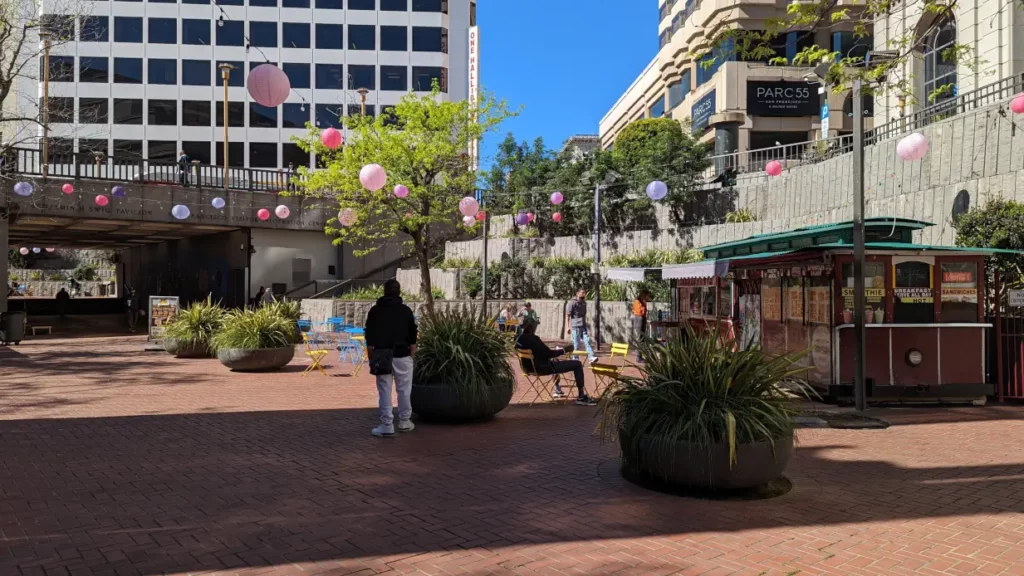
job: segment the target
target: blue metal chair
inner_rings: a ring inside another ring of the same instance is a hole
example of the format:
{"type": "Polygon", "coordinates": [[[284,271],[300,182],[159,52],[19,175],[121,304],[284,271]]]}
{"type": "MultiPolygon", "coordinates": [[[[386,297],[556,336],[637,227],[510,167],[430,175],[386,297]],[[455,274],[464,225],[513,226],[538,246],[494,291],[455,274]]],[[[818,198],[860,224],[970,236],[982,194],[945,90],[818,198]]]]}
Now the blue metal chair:
{"type": "Polygon", "coordinates": [[[353,337],[364,335],[364,329],[347,326],[339,332],[339,342],[338,346],[339,354],[339,362],[347,362],[353,365],[358,365],[362,359],[364,350],[362,340],[357,340],[353,337]]]}

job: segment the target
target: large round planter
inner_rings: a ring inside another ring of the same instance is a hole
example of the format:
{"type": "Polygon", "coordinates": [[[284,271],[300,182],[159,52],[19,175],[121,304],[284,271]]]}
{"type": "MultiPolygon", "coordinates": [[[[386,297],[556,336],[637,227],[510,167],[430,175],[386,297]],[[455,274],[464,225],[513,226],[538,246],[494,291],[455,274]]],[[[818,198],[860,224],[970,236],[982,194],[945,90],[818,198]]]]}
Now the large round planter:
{"type": "Polygon", "coordinates": [[[277,370],[288,364],[294,356],[294,347],[289,347],[262,349],[222,349],[217,351],[217,357],[220,362],[231,370],[245,372],[277,370]]]}
{"type": "Polygon", "coordinates": [[[184,343],[178,340],[172,339],[165,339],[163,342],[164,348],[167,352],[173,355],[177,358],[208,358],[213,355],[211,349],[206,345],[195,345],[184,343]]]}
{"type": "Polygon", "coordinates": [[[625,473],[680,487],[707,490],[736,490],[762,486],[782,476],[792,456],[794,441],[792,436],[776,440],[773,445],[767,442],[740,444],[736,446],[736,460],[730,469],[728,444],[718,444],[707,446],[682,442],[670,443],[645,436],[634,446],[619,434],[622,451],[622,466],[625,473]]]}
{"type": "Polygon", "coordinates": [[[508,406],[514,391],[514,382],[499,383],[489,387],[476,398],[465,399],[451,386],[443,384],[412,384],[411,401],[413,412],[424,419],[446,422],[465,422],[483,420],[491,418],[508,406]]]}

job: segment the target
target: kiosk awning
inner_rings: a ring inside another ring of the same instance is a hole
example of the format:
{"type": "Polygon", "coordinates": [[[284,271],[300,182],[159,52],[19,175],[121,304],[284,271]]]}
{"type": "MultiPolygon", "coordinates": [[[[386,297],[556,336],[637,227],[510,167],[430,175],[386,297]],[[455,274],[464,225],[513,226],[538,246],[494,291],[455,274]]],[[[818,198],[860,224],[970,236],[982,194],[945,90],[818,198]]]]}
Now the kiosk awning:
{"type": "Polygon", "coordinates": [[[707,260],[701,262],[677,265],[667,265],[662,268],[662,279],[685,279],[719,277],[723,277],[729,272],[729,262],[725,260],[707,260]]]}
{"type": "Polygon", "coordinates": [[[650,277],[660,278],[661,269],[657,268],[607,268],[606,275],[609,280],[613,280],[633,282],[640,282],[650,277]]]}

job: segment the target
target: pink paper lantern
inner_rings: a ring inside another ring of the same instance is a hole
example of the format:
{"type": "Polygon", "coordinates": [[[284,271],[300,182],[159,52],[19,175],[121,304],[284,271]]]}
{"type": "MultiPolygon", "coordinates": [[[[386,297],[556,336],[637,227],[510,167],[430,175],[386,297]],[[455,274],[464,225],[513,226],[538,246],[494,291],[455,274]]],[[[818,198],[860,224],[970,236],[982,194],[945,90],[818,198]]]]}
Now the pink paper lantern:
{"type": "Polygon", "coordinates": [[[329,127],[321,133],[321,141],[323,145],[330,149],[335,149],[342,145],[343,140],[343,136],[341,132],[333,127],[329,127]]]}
{"type": "Polygon", "coordinates": [[[108,206],[109,200],[106,196],[102,195],[97,195],[94,201],[97,206],[103,207],[108,206]]]}
{"type": "Polygon", "coordinates": [[[64,194],[69,195],[74,193],[74,186],[70,183],[67,183],[63,184],[61,189],[64,194]]]}
{"type": "Polygon", "coordinates": [[[44,249],[46,252],[51,253],[55,251],[55,248],[50,247],[48,247],[44,249]]]}
{"type": "Polygon", "coordinates": [[[393,192],[396,197],[401,198],[406,198],[409,193],[409,189],[404,185],[399,184],[394,188],[393,192]]]}
{"type": "Polygon", "coordinates": [[[1024,94],[1019,94],[1012,99],[1010,105],[1011,110],[1016,114],[1024,113],[1024,94]]]}
{"type": "Polygon", "coordinates": [[[484,211],[480,211],[475,215],[475,219],[478,221],[484,221],[486,218],[486,214],[484,211]]]}
{"type": "Polygon", "coordinates": [[[920,133],[915,132],[905,137],[898,142],[896,147],[897,155],[905,161],[913,161],[920,160],[927,153],[928,147],[928,140],[926,136],[920,133]]]}
{"type": "Polygon", "coordinates": [[[782,172],[782,163],[776,160],[772,160],[766,164],[765,171],[770,176],[779,176],[782,172]]]}
{"type": "Polygon", "coordinates": [[[250,71],[247,82],[248,91],[253,100],[259,104],[268,107],[277,107],[286,101],[291,89],[288,77],[281,69],[268,63],[259,65],[250,71]]]}
{"type": "Polygon", "coordinates": [[[559,223],[561,222],[563,218],[561,213],[560,212],[556,212],[552,214],[552,219],[555,223],[559,223]]]}
{"type": "Polygon", "coordinates": [[[463,216],[474,216],[479,210],[479,203],[472,197],[467,196],[461,199],[459,205],[459,210],[463,216]]]}
{"type": "Polygon", "coordinates": [[[528,222],[534,222],[536,218],[535,214],[531,212],[530,211],[527,215],[528,222]]]}
{"type": "Polygon", "coordinates": [[[362,185],[368,190],[373,191],[377,191],[385,186],[387,179],[387,175],[385,169],[381,166],[377,164],[370,164],[362,167],[359,174],[359,178],[362,185]]]}
{"type": "Polygon", "coordinates": [[[290,215],[290,209],[285,205],[278,205],[275,210],[275,214],[278,218],[283,219],[287,219],[290,215]]]}
{"type": "Polygon", "coordinates": [[[342,225],[347,227],[351,226],[355,224],[357,220],[357,215],[353,209],[349,208],[345,208],[339,211],[337,218],[342,225]]]}
{"type": "Polygon", "coordinates": [[[270,212],[267,208],[262,208],[257,211],[257,218],[261,221],[265,221],[269,220],[270,216],[270,212]]]}
{"type": "Polygon", "coordinates": [[[550,200],[552,204],[556,205],[560,205],[564,200],[564,195],[560,192],[555,192],[551,194],[550,200]]]}
{"type": "Polygon", "coordinates": [[[473,216],[468,216],[468,215],[463,217],[463,224],[467,227],[471,227],[475,225],[476,221],[475,217],[473,216]]]}
{"type": "Polygon", "coordinates": [[[19,249],[19,252],[21,255],[25,255],[29,254],[29,250],[27,247],[23,247],[19,249]]]}

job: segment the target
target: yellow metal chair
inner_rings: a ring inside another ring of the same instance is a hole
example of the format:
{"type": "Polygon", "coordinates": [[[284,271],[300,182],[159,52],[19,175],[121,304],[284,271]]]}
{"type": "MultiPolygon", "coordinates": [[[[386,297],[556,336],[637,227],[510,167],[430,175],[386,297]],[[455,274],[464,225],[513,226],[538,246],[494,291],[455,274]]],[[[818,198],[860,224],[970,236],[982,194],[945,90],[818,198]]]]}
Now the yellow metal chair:
{"type": "Polygon", "coordinates": [[[311,337],[308,332],[302,332],[303,341],[305,350],[305,355],[310,359],[310,363],[302,373],[302,377],[310,373],[315,369],[319,371],[324,377],[328,375],[322,364],[323,359],[329,354],[329,350],[321,348],[317,342],[311,337]]]}
{"type": "Polygon", "coordinates": [[[556,374],[544,375],[537,373],[534,355],[531,350],[523,349],[516,349],[520,364],[523,376],[527,381],[533,393],[530,405],[542,400],[553,401],[553,397],[551,389],[559,383],[559,375],[556,374]]]}
{"type": "Polygon", "coordinates": [[[353,377],[358,376],[359,372],[367,360],[367,350],[365,342],[365,336],[361,335],[353,335],[350,339],[358,348],[358,362],[355,363],[353,377]]]}
{"type": "Polygon", "coordinates": [[[595,396],[600,398],[604,391],[617,380],[628,363],[627,357],[629,352],[629,343],[613,343],[611,349],[611,353],[607,362],[595,362],[591,364],[590,368],[594,376],[595,396]],[[615,362],[618,355],[619,361],[615,362]]]}

